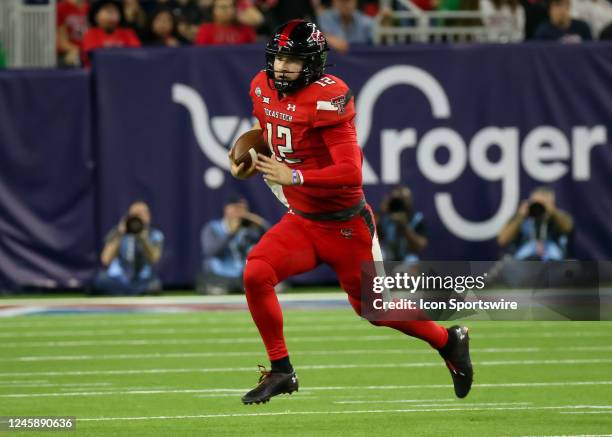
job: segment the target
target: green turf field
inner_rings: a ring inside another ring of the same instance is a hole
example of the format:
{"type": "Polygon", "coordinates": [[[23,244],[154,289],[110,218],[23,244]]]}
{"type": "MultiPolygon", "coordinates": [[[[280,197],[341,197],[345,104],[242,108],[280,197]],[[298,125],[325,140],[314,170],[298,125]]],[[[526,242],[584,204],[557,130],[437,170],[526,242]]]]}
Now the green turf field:
{"type": "MultiPolygon", "coordinates": [[[[423,343],[386,328],[376,328],[356,317],[350,309],[317,311],[285,310],[287,342],[302,385],[298,394],[274,398],[266,405],[242,406],[239,396],[257,383],[257,364],[266,362],[262,345],[248,313],[240,311],[175,314],[119,314],[32,316],[0,319],[0,415],[77,416],[77,430],[66,435],[153,436],[157,435],[230,436],[361,436],[539,436],[612,434],[612,322],[470,322],[476,383],[471,394],[462,401],[454,398],[449,375],[438,355],[423,343]]],[[[22,433],[17,435],[57,435],[63,433],[22,433]]]]}

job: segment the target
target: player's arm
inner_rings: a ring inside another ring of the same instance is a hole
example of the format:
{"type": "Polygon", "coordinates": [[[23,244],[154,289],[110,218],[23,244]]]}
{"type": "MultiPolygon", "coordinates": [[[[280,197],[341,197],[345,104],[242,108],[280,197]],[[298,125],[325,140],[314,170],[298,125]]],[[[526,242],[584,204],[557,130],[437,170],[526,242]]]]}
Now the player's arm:
{"type": "Polygon", "coordinates": [[[105,239],[105,244],[100,257],[101,262],[104,267],[108,267],[114,258],[118,255],[120,246],[122,239],[126,232],[125,218],[122,218],[116,228],[115,227],[105,239]]]}
{"type": "Polygon", "coordinates": [[[320,129],[323,139],[329,150],[333,163],[332,165],[319,169],[312,169],[301,171],[302,185],[306,186],[319,187],[358,186],[362,185],[362,172],[361,168],[362,158],[362,154],[357,141],[355,128],[352,122],[346,121],[339,124],[320,129]]]}
{"type": "Polygon", "coordinates": [[[301,175],[303,185],[322,188],[346,186],[353,187],[362,185],[362,153],[357,141],[356,129],[353,122],[355,115],[355,107],[352,93],[346,85],[337,78],[324,77],[322,81],[327,84],[319,89],[314,107],[313,118],[313,126],[319,130],[323,140],[329,151],[333,164],[323,168],[304,170],[301,175]]]}
{"type": "MultiPolygon", "coordinates": [[[[244,163],[239,164],[241,165],[236,165],[231,158],[231,149],[228,153],[228,159],[229,161],[231,174],[236,178],[241,179],[246,179],[246,177],[242,175],[242,172],[244,168],[244,163]]],[[[261,126],[259,120],[257,120],[253,126],[251,130],[260,130],[261,126]]]]}
{"type": "Polygon", "coordinates": [[[506,224],[498,234],[497,241],[499,246],[505,246],[514,240],[519,233],[521,225],[528,215],[529,202],[526,200],[522,201],[518,210],[514,217],[506,224]]]}

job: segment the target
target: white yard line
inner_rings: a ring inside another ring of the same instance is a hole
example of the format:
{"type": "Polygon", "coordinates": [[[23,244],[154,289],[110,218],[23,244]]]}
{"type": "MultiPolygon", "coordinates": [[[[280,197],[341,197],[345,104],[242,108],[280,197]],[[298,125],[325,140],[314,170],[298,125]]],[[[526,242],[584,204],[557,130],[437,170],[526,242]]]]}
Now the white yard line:
{"type": "MultiPolygon", "coordinates": [[[[173,313],[134,313],[127,315],[122,313],[112,314],[71,314],[66,318],[55,316],[41,316],[32,321],[31,318],[5,318],[2,322],[2,328],[54,328],[96,326],[106,327],[110,324],[119,323],[123,325],[208,325],[213,324],[252,325],[253,321],[244,312],[228,311],[221,318],[214,312],[190,313],[183,314],[178,318],[173,313]]],[[[308,315],[308,311],[297,310],[289,312],[286,322],[288,326],[304,323],[308,325],[314,322],[353,322],[361,319],[351,310],[338,309],[333,315],[325,313],[321,315],[308,315]]],[[[526,323],[519,321],[512,322],[498,321],[491,323],[487,321],[478,321],[478,329],[487,330],[505,329],[512,330],[540,328],[553,328],[567,325],[567,321],[530,321],[526,323]]],[[[600,325],[606,321],[587,321],[583,322],[572,322],[572,328],[585,327],[600,325]]],[[[0,300],[0,306],[4,302],[0,300]]],[[[367,323],[364,319],[361,323],[367,323]]]]}
{"type": "MultiPolygon", "coordinates": [[[[205,339],[168,339],[164,340],[156,339],[113,340],[55,341],[31,342],[22,342],[2,343],[2,348],[47,347],[67,347],[90,346],[109,346],[128,345],[132,346],[165,345],[206,344],[247,344],[251,343],[256,344],[261,344],[261,339],[256,334],[251,337],[245,338],[227,338],[205,339]]],[[[291,339],[292,343],[301,342],[328,342],[332,341],[339,342],[354,341],[356,336],[311,336],[309,337],[294,337],[291,339]]],[[[359,336],[359,341],[372,341],[397,340],[398,336],[386,335],[372,335],[370,336],[359,336]]]]}
{"type": "MultiPolygon", "coordinates": [[[[0,331],[0,338],[14,339],[25,338],[66,337],[72,338],[77,337],[94,337],[140,335],[169,335],[192,334],[206,336],[210,334],[257,334],[257,329],[252,323],[244,327],[213,327],[203,326],[195,328],[149,328],[127,329],[99,329],[85,330],[81,329],[61,330],[45,330],[40,332],[6,331],[0,331]]],[[[297,326],[284,326],[284,332],[313,332],[354,331],[371,329],[370,325],[357,322],[341,324],[325,324],[297,326]]],[[[471,332],[471,336],[475,338],[512,338],[529,334],[508,333],[498,332],[491,334],[483,334],[479,329],[475,333],[471,332]]],[[[581,336],[593,334],[599,334],[603,331],[579,331],[581,336]]],[[[531,333],[535,336],[549,337],[554,333],[547,332],[531,333]]]]}
{"type": "MultiPolygon", "coordinates": [[[[0,358],[0,362],[25,362],[48,361],[76,361],[97,360],[167,358],[186,358],[209,357],[235,357],[262,356],[266,353],[262,350],[257,351],[231,352],[205,352],[183,353],[165,353],[131,354],[93,355],[60,355],[26,356],[18,357],[0,358]]],[[[355,355],[370,354],[374,353],[378,354],[421,355],[430,355],[433,351],[429,349],[412,350],[410,349],[363,349],[337,350],[332,353],[335,355],[355,355]]],[[[550,351],[549,349],[535,348],[472,348],[471,353],[529,353],[543,351],[550,351]]],[[[292,351],[292,356],[319,356],[319,355],[330,356],[330,351],[328,350],[313,351],[292,351]]],[[[602,348],[597,350],[602,352],[606,348],[602,348]]],[[[568,349],[566,349],[558,348],[564,351],[568,349]]],[[[612,351],[612,346],[608,348],[612,351]]]]}
{"type": "Polygon", "coordinates": [[[609,411],[599,411],[581,412],[562,412],[559,414],[612,414],[612,410],[607,410],[609,411]]]}
{"type": "MultiPolygon", "coordinates": [[[[196,368],[164,368],[142,369],[123,369],[80,371],[52,371],[30,372],[0,372],[0,377],[47,376],[72,376],[95,375],[119,375],[152,374],[195,373],[212,373],[253,372],[253,367],[200,367],[196,368]]],[[[441,367],[442,361],[425,362],[358,364],[336,364],[314,365],[301,365],[298,370],[326,370],[357,369],[406,368],[441,367]]],[[[477,362],[477,366],[505,366],[528,365],[556,365],[579,364],[612,364],[612,359],[566,359],[564,360],[515,360],[481,361],[477,362]]]]}
{"type": "Polygon", "coordinates": [[[565,435],[550,435],[544,436],[545,435],[540,435],[520,436],[523,437],[612,437],[612,434],[591,434],[571,435],[567,435],[563,434],[565,435]]]}
{"type": "MultiPolygon", "coordinates": [[[[222,352],[165,353],[121,354],[99,355],[41,355],[0,358],[0,362],[27,362],[50,361],[72,361],[142,359],[159,358],[188,358],[211,357],[251,357],[263,356],[265,352],[261,351],[252,351],[236,352],[232,351],[222,352]]],[[[543,352],[592,351],[599,352],[612,351],[612,346],[592,346],[590,347],[567,347],[545,348],[538,347],[516,348],[471,348],[471,353],[526,353],[543,352]]],[[[334,351],[333,355],[389,354],[396,355],[428,355],[433,352],[429,349],[414,349],[361,349],[339,350],[334,351]]],[[[330,350],[292,351],[292,356],[316,356],[320,355],[329,356],[330,350]]]]}
{"type": "MultiPolygon", "coordinates": [[[[16,331],[0,332],[0,338],[33,338],[56,337],[93,337],[116,336],[139,335],[167,335],[190,334],[208,335],[209,334],[251,333],[256,334],[258,329],[251,322],[251,326],[242,328],[236,327],[231,327],[213,328],[209,327],[189,328],[185,329],[179,328],[156,328],[148,329],[144,328],[134,329],[118,329],[74,330],[50,331],[36,332],[26,332],[16,331]]],[[[284,327],[284,332],[300,332],[304,331],[319,332],[323,332],[343,330],[350,330],[354,331],[360,328],[370,328],[358,323],[353,323],[349,324],[338,324],[296,327],[292,326],[284,327]]]]}
{"type": "MultiPolygon", "coordinates": [[[[256,334],[251,337],[238,337],[207,339],[164,339],[100,340],[52,341],[32,342],[9,342],[1,344],[3,348],[50,347],[67,347],[113,345],[131,345],[136,346],[140,345],[197,344],[220,344],[253,343],[259,344],[261,340],[256,334]]],[[[518,338],[559,338],[559,332],[522,333],[483,334],[471,336],[474,340],[487,339],[518,338]]],[[[320,336],[292,337],[291,343],[310,342],[337,342],[354,341],[357,336],[331,336],[324,335],[320,336]]],[[[584,337],[589,338],[610,336],[609,332],[570,331],[563,334],[563,338],[576,337],[584,337]]],[[[401,337],[394,335],[371,335],[367,336],[359,335],[359,341],[382,341],[389,340],[398,341],[401,337]]]]}
{"type": "MultiPolygon", "coordinates": [[[[110,323],[131,326],[168,325],[193,325],[228,324],[228,317],[235,316],[230,325],[253,325],[252,319],[236,311],[218,318],[214,312],[192,313],[182,314],[180,318],[175,318],[173,314],[168,314],[169,317],[155,318],[159,314],[143,313],[129,314],[130,318],[121,318],[121,313],[103,317],[96,314],[88,314],[82,315],[70,314],[70,320],[62,319],[56,321],[56,316],[42,316],[47,320],[24,321],[28,318],[8,319],[2,320],[2,328],[44,328],[93,327],[97,326],[108,327],[110,323]]],[[[299,313],[292,313],[287,317],[286,326],[292,326],[302,324],[312,327],[312,322],[353,322],[361,320],[351,311],[341,310],[335,315],[305,316],[299,313]]],[[[508,322],[496,322],[489,325],[488,321],[477,323],[478,330],[497,329],[509,329],[513,330],[555,327],[566,325],[567,321],[530,321],[526,324],[522,321],[508,322]]],[[[572,326],[584,327],[606,322],[598,321],[596,322],[573,322],[572,326]]],[[[365,319],[360,322],[366,323],[365,319]]]]}
{"type": "MultiPolygon", "coordinates": [[[[222,295],[217,296],[207,295],[197,295],[174,296],[145,296],[127,297],[123,296],[111,297],[99,296],[101,297],[77,297],[55,298],[10,298],[0,300],[0,304],[11,305],[30,305],[61,306],[74,304],[95,305],[108,305],[112,304],[131,305],[195,304],[246,303],[246,298],[244,294],[222,295]]],[[[280,294],[278,299],[282,302],[307,301],[318,301],[346,299],[346,293],[339,291],[337,292],[317,292],[280,294]]]]}
{"type": "MultiPolygon", "coordinates": [[[[126,390],[106,391],[50,393],[20,393],[0,394],[0,398],[18,398],[51,397],[92,396],[121,395],[140,395],[163,394],[210,394],[243,393],[250,388],[204,388],[202,389],[170,389],[126,390]]],[[[453,386],[450,384],[425,384],[423,385],[363,386],[336,386],[314,387],[304,387],[299,393],[305,393],[323,391],[333,391],[362,390],[377,391],[422,389],[448,389],[453,386]]],[[[571,382],[533,382],[511,383],[479,384],[474,384],[474,388],[482,389],[497,388],[530,388],[553,387],[580,386],[589,386],[612,385],[612,381],[575,381],[571,382]]]]}
{"type": "Polygon", "coordinates": [[[391,404],[396,403],[409,403],[413,406],[426,407],[434,407],[457,406],[459,402],[462,407],[469,406],[502,406],[525,405],[532,405],[532,402],[518,402],[496,403],[467,403],[460,401],[457,401],[448,403],[429,402],[420,404],[417,402],[424,402],[425,400],[384,400],[375,400],[370,400],[333,401],[334,404],[376,404],[387,403],[391,404]],[[412,405],[413,403],[417,404],[412,405]]]}
{"type": "Polygon", "coordinates": [[[559,406],[537,407],[532,406],[520,407],[475,407],[463,408],[459,407],[455,408],[409,409],[357,410],[331,411],[294,411],[272,412],[250,413],[238,413],[195,415],[169,416],[150,416],[128,417],[109,417],[79,418],[78,422],[97,421],[137,421],[160,420],[195,419],[229,418],[246,417],[279,416],[321,415],[361,414],[387,414],[402,413],[445,412],[482,411],[542,410],[575,409],[591,408],[594,406],[582,405],[567,405],[565,406],[559,406]]]}

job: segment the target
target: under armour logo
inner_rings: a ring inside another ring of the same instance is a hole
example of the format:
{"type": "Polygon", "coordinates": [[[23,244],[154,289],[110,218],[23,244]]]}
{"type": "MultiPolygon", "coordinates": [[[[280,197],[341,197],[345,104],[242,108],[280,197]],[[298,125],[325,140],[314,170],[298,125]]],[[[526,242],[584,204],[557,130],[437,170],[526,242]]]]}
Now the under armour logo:
{"type": "Polygon", "coordinates": [[[342,228],[341,231],[340,230],[342,236],[347,239],[351,239],[353,235],[353,230],[349,228],[342,228]]]}
{"type": "Polygon", "coordinates": [[[287,106],[287,110],[290,110],[295,112],[296,110],[296,105],[294,104],[288,104],[287,106]]]}
{"type": "Polygon", "coordinates": [[[262,99],[264,104],[270,104],[270,97],[263,96],[262,99]]]}

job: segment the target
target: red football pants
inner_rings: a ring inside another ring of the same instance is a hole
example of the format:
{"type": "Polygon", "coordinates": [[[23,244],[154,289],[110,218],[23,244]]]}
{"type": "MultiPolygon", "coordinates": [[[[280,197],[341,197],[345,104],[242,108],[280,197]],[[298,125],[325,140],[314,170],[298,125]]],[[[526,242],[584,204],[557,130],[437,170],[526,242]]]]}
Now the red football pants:
{"type": "MultiPolygon", "coordinates": [[[[249,254],[244,273],[244,283],[249,310],[263,340],[270,360],[282,359],[288,355],[283,332],[283,317],[280,305],[274,290],[275,285],[289,277],[312,270],[321,263],[326,263],[335,271],[341,286],[348,295],[350,303],[356,312],[361,315],[361,263],[368,261],[381,261],[380,251],[375,233],[373,216],[368,206],[367,217],[358,215],[347,221],[340,222],[324,221],[313,221],[291,213],[285,214],[281,220],[267,232],[249,254]]],[[[431,321],[378,321],[372,323],[378,326],[387,326],[426,341],[437,350],[447,343],[447,332],[445,328],[431,321]]]]}

